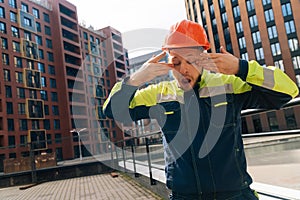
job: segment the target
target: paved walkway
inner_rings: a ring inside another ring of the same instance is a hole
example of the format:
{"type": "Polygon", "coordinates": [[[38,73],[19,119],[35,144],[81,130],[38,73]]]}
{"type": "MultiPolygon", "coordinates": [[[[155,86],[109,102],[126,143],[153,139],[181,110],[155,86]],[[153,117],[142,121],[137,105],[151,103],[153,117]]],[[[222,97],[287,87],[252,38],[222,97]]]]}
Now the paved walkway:
{"type": "Polygon", "coordinates": [[[152,192],[143,187],[130,178],[122,175],[122,174],[117,177],[113,178],[110,174],[104,174],[100,175],[90,176],[64,180],[49,182],[40,184],[29,188],[24,190],[20,190],[20,186],[18,187],[12,187],[0,189],[0,199],[3,200],[49,200],[76,200],[80,199],[89,200],[89,199],[94,200],[131,200],[135,199],[140,200],[156,200],[163,199],[158,196],[152,192]]]}

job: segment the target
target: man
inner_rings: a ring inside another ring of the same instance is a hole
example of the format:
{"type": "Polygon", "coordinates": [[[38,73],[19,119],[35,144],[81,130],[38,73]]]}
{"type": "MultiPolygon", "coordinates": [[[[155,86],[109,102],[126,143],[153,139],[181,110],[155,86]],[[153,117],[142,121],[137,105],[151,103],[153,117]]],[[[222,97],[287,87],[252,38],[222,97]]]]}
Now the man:
{"type": "Polygon", "coordinates": [[[171,27],[163,46],[164,52],[148,61],[136,72],[115,85],[103,108],[106,115],[119,121],[128,122],[134,120],[153,118],[157,120],[162,129],[165,158],[166,185],[172,192],[170,199],[237,199],[242,200],[259,198],[249,187],[253,181],[247,171],[246,161],[241,134],[241,110],[251,108],[261,108],[270,109],[279,108],[298,94],[298,89],[291,79],[279,69],[274,67],[262,67],[257,62],[241,60],[229,53],[222,46],[219,53],[206,53],[210,46],[205,31],[201,25],[187,20],[182,20],[171,27]],[[167,74],[171,69],[176,80],[162,82],[138,89],[140,86],[159,76],[167,74]],[[168,53],[170,63],[164,63],[158,62],[168,53]]]}

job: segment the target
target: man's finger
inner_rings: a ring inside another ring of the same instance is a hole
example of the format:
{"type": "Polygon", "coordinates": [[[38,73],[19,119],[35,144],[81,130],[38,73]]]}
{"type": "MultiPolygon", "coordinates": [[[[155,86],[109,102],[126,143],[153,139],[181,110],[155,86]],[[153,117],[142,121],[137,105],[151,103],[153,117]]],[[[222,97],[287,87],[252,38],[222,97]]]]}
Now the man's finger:
{"type": "Polygon", "coordinates": [[[163,58],[165,57],[166,53],[167,52],[163,52],[159,54],[148,60],[148,62],[158,62],[163,58]]]}

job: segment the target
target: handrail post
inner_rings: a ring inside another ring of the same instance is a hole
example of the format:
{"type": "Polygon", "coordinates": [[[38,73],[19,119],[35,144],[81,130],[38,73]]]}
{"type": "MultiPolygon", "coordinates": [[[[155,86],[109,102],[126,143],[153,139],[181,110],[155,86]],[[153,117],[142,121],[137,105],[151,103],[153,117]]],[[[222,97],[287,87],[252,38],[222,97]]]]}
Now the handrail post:
{"type": "Polygon", "coordinates": [[[124,148],[124,143],[123,141],[121,146],[122,148],[123,164],[124,168],[124,172],[126,172],[126,162],[124,149],[125,147],[124,148]]]}
{"type": "Polygon", "coordinates": [[[148,160],[149,172],[150,180],[150,184],[152,185],[156,185],[156,181],[157,180],[153,179],[152,172],[151,161],[149,147],[149,140],[146,136],[145,140],[146,138],[146,148],[148,160]]]}
{"type": "Polygon", "coordinates": [[[135,177],[139,177],[139,175],[136,171],[135,155],[134,147],[135,143],[133,142],[135,142],[135,138],[132,138],[131,143],[132,158],[133,160],[134,173],[135,177]]]}

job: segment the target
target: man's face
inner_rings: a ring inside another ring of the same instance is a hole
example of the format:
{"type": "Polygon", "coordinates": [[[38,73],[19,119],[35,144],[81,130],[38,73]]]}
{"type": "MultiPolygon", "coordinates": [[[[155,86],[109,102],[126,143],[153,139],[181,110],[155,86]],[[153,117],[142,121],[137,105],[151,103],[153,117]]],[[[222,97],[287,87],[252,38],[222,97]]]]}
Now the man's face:
{"type": "Polygon", "coordinates": [[[201,48],[176,48],[178,49],[173,49],[169,50],[170,58],[170,63],[174,65],[174,69],[173,72],[174,76],[177,80],[181,88],[186,91],[192,89],[193,87],[197,82],[198,78],[202,72],[202,67],[200,67],[198,62],[197,59],[203,51],[201,48]]]}

